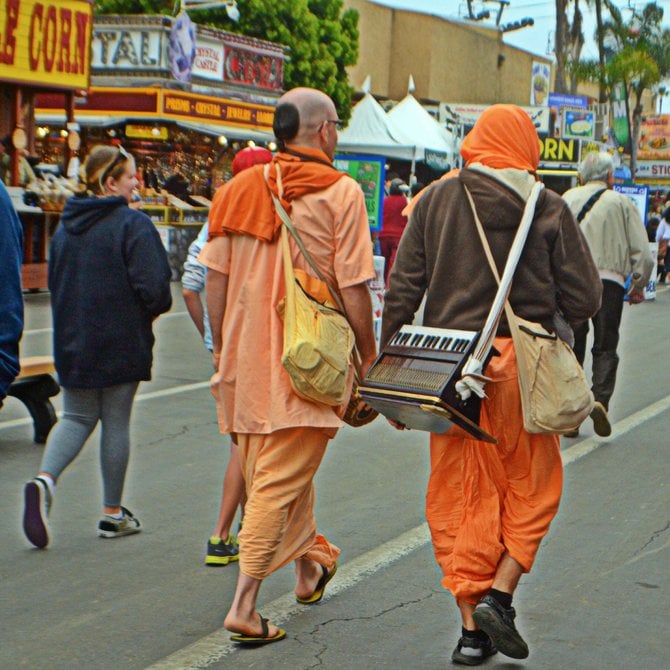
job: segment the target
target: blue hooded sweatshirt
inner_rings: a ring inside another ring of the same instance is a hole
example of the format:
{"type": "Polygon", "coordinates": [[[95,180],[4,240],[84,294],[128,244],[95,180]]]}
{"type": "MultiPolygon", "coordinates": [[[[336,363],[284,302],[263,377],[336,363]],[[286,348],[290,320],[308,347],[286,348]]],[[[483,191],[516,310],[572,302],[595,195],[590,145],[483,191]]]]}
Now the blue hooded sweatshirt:
{"type": "Polygon", "coordinates": [[[0,181],[0,348],[0,406],[10,386],[19,371],[19,343],[23,329],[23,303],[21,281],[21,275],[23,252],[23,242],[22,227],[20,221],[4,185],[0,181]]]}
{"type": "Polygon", "coordinates": [[[171,307],[170,279],[171,274],[166,253],[157,230],[146,215],[130,208],[122,196],[106,197],[72,197],[66,201],[60,224],[51,242],[49,261],[49,289],[51,293],[54,333],[54,359],[60,382],[65,388],[102,388],[151,378],[153,337],[152,320],[171,307]]]}

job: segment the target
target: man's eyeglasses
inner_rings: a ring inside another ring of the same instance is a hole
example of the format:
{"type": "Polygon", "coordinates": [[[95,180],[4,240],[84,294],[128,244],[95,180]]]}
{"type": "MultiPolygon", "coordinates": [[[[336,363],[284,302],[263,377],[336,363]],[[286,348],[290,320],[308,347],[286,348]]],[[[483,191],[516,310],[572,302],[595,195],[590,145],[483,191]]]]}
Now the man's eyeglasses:
{"type": "Polygon", "coordinates": [[[331,124],[335,125],[335,126],[338,131],[343,129],[344,125],[343,121],[339,119],[327,119],[323,122],[322,126],[324,124],[331,124]]]}
{"type": "Polygon", "coordinates": [[[130,156],[126,150],[120,145],[118,145],[118,153],[114,159],[104,170],[101,174],[99,181],[100,187],[104,192],[104,184],[107,178],[111,173],[115,166],[119,164],[122,161],[129,160],[130,156]]]}

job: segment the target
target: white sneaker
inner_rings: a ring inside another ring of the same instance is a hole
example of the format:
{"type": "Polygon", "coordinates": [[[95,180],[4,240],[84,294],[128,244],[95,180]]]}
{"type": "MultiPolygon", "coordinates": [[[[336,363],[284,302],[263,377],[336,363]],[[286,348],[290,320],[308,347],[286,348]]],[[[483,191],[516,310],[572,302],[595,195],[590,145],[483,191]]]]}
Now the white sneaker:
{"type": "Polygon", "coordinates": [[[105,538],[114,538],[141,532],[141,523],[127,508],[121,507],[123,515],[121,519],[116,519],[105,514],[101,519],[98,526],[98,536],[105,538]]]}

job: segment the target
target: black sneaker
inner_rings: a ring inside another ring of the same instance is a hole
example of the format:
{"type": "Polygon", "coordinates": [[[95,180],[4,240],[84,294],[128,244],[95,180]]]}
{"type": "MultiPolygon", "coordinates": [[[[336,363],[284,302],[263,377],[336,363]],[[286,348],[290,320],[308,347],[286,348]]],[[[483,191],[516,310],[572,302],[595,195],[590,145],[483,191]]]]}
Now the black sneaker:
{"type": "Polygon", "coordinates": [[[514,624],[515,612],[513,607],[505,608],[490,595],[486,595],[479,602],[474,610],[473,617],[477,626],[488,634],[496,648],[503,654],[512,658],[520,659],[527,658],[529,654],[528,646],[518,632],[514,624]]]}
{"type": "Polygon", "coordinates": [[[488,657],[497,653],[497,650],[488,636],[483,640],[477,638],[462,636],[459,640],[457,646],[452,655],[452,663],[472,666],[481,665],[488,657]]]}
{"type": "Polygon", "coordinates": [[[46,548],[49,542],[49,536],[48,517],[52,503],[52,499],[48,485],[44,479],[36,477],[26,483],[24,489],[24,505],[23,528],[27,539],[36,547],[40,549],[46,548]]]}
{"type": "Polygon", "coordinates": [[[219,537],[215,536],[211,537],[207,544],[207,553],[205,559],[205,564],[215,566],[226,565],[230,562],[239,561],[239,547],[236,538],[230,533],[225,542],[219,537]]]}

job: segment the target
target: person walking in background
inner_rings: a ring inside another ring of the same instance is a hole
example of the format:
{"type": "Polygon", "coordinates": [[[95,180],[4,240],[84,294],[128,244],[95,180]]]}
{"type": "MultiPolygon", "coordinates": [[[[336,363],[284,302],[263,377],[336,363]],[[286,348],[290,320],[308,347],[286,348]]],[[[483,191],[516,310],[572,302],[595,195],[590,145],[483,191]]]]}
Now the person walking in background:
{"type": "MultiPolygon", "coordinates": [[[[499,441],[496,445],[481,442],[459,430],[430,435],[431,468],[426,498],[426,514],[435,555],[443,574],[442,585],[453,593],[462,618],[462,632],[451,659],[455,664],[478,665],[498,651],[513,658],[526,658],[529,647],[516,628],[513,596],[522,574],[530,571],[540,545],[558,509],[562,486],[562,468],[558,435],[530,434],[524,429],[514,347],[504,314],[494,344],[498,353],[482,373],[489,378],[481,407],[480,426],[499,441]]],[[[481,332],[499,286],[489,268],[466,191],[470,193],[501,276],[527,200],[535,181],[539,158],[538,135],[527,113],[515,105],[494,105],[484,111],[462,145],[461,152],[467,168],[423,190],[400,243],[384,304],[381,341],[382,349],[401,325],[411,323],[425,295],[424,326],[481,332]]],[[[599,307],[600,291],[597,271],[584,239],[568,209],[558,195],[546,189],[540,195],[530,230],[514,276],[509,300],[516,315],[550,327],[558,307],[569,321],[576,324],[591,316],[599,307]]]]}
{"type": "Polygon", "coordinates": [[[82,193],[66,200],[61,220],[50,246],[48,278],[53,318],[55,367],[63,390],[63,417],[49,436],[37,476],[25,485],[23,526],[27,539],[38,548],[45,548],[50,540],[48,517],[56,483],[64,470],[80,452],[97,423],[101,422],[100,452],[103,490],[103,514],[98,525],[98,536],[113,538],[140,532],[141,522],[121,502],[130,449],[129,428],[132,404],[139,382],[151,379],[153,336],[152,321],[171,307],[170,268],[159,234],[147,215],[128,207],[137,184],[135,161],[121,146],[98,146],[93,148],[84,166],[86,183],[82,193]]]}
{"type": "MultiPolygon", "coordinates": [[[[13,148],[13,143],[11,135],[6,135],[0,142],[1,147],[0,152],[0,178],[7,184],[11,184],[11,157],[10,153],[13,148]]],[[[25,186],[37,179],[36,175],[27,158],[29,153],[24,149],[15,149],[18,155],[18,185],[25,186]]]]}
{"type": "MultiPolygon", "coordinates": [[[[208,540],[205,561],[207,565],[216,566],[225,565],[239,559],[239,547],[237,539],[230,531],[238,505],[243,519],[245,501],[244,482],[240,465],[239,452],[235,436],[231,434],[230,456],[225,472],[217,522],[214,532],[208,540]]],[[[211,328],[206,307],[201,298],[205,285],[207,268],[197,260],[199,254],[207,239],[209,231],[209,224],[205,223],[200,232],[189,248],[182,278],[182,293],[187,309],[209,352],[213,352],[211,328]]],[[[273,157],[270,151],[261,147],[247,147],[237,153],[232,164],[233,177],[244,169],[256,164],[268,163],[273,157]]]]}
{"type": "Polygon", "coordinates": [[[19,372],[19,344],[23,330],[22,264],[23,258],[23,233],[21,223],[4,185],[0,181],[0,260],[0,307],[3,315],[0,321],[0,406],[1,408],[10,386],[19,372]]]}
{"type": "Polygon", "coordinates": [[[407,196],[409,189],[401,179],[395,179],[390,183],[389,194],[383,199],[382,227],[379,236],[380,248],[385,260],[385,282],[388,287],[388,279],[400,239],[407,223],[407,217],[402,213],[408,203],[407,196]]]}
{"type": "MultiPolygon", "coordinates": [[[[295,561],[295,593],[298,603],[311,604],[322,600],[326,586],[336,573],[339,549],[318,532],[314,515],[314,479],[329,441],[341,425],[345,406],[338,408],[302,399],[293,391],[288,374],[281,364],[283,325],[277,307],[285,292],[279,216],[275,212],[270,192],[282,201],[312,258],[328,281],[338,289],[361,356],[360,375],[365,373],[376,357],[370,294],[366,282],[375,276],[365,202],[361,189],[353,179],[332,166],[340,122],[333,101],[321,91],[301,87],[285,93],[277,103],[273,127],[281,149],[269,165],[257,165],[237,175],[216,192],[209,218],[210,238],[198,259],[208,267],[206,290],[213,337],[215,374],[211,384],[217,407],[220,431],[237,435],[247,495],[243,528],[240,533],[240,569],[233,601],[223,625],[235,634],[230,638],[241,644],[271,643],[283,639],[287,633],[263,618],[255,607],[262,581],[287,563],[295,561]]],[[[295,270],[306,275],[305,290],[313,295],[324,285],[316,278],[291,237],[290,244],[295,270]]]]}
{"type": "MultiPolygon", "coordinates": [[[[612,156],[606,152],[590,152],[579,166],[580,186],[567,191],[562,195],[578,222],[590,249],[599,272],[602,288],[602,306],[592,319],[594,331],[592,353],[592,389],[596,403],[591,414],[596,435],[610,436],[611,428],[608,413],[610,399],[613,395],[619,358],[617,351],[625,293],[624,284],[628,275],[633,273],[627,302],[632,305],[644,302],[644,289],[655,266],[650,250],[644,225],[634,204],[624,195],[611,190],[614,183],[614,168],[612,156]]],[[[585,321],[575,328],[574,352],[580,364],[584,364],[589,323],[585,321]]],[[[567,437],[578,436],[578,429],[567,437]]]]}
{"type": "Polygon", "coordinates": [[[658,255],[657,259],[658,263],[658,283],[665,284],[667,275],[670,271],[670,253],[668,253],[668,247],[670,243],[670,206],[664,210],[664,211],[655,233],[655,240],[658,244],[658,255]]]}

